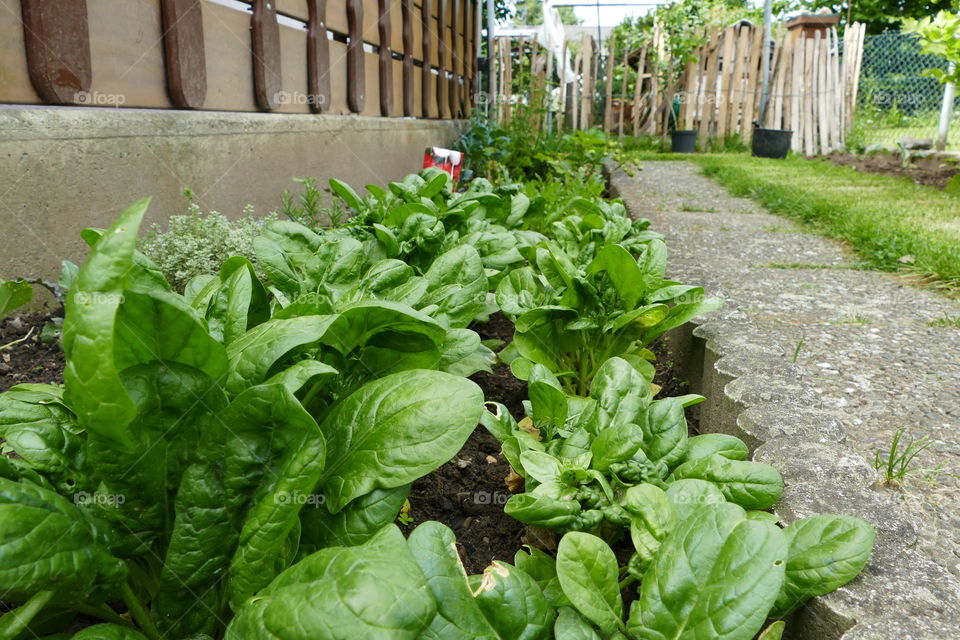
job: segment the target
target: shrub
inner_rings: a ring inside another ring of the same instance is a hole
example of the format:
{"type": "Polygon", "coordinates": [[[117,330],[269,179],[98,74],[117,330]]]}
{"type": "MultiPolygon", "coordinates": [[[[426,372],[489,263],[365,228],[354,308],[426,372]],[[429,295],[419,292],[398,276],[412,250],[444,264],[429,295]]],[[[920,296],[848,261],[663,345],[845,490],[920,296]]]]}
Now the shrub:
{"type": "Polygon", "coordinates": [[[231,220],[217,210],[204,213],[196,202],[191,202],[185,214],[172,216],[169,221],[169,230],[164,232],[159,224],[153,224],[139,243],[139,249],[159,266],[168,281],[175,290],[182,292],[187,282],[196,275],[215,274],[224,260],[233,256],[244,256],[256,264],[252,238],[258,235],[265,222],[275,218],[275,214],[259,219],[255,217],[252,206],[245,207],[243,217],[237,220],[231,220]]]}

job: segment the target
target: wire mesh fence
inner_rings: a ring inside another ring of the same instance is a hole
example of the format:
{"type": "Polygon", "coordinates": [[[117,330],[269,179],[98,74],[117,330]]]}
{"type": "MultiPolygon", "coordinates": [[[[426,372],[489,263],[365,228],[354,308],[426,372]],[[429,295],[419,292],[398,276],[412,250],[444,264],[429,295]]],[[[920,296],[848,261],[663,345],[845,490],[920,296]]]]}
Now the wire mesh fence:
{"type": "MultiPolygon", "coordinates": [[[[867,36],[865,40],[859,90],[858,106],[850,141],[866,145],[876,144],[895,145],[908,137],[916,139],[936,138],[944,89],[937,80],[923,75],[924,70],[935,68],[946,68],[946,62],[935,56],[922,54],[918,38],[912,34],[888,32],[879,35],[867,36]]],[[[960,149],[960,98],[955,102],[947,148],[960,149]]]]}

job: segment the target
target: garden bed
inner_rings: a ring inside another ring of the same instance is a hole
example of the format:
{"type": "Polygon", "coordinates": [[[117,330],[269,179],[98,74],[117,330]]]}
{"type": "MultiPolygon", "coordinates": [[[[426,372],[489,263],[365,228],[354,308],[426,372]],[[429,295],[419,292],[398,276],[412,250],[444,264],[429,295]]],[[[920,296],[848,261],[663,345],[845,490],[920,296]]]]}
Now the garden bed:
{"type": "Polygon", "coordinates": [[[935,163],[939,166],[933,166],[933,162],[920,162],[921,167],[914,163],[904,167],[901,157],[897,154],[880,152],[864,155],[859,155],[848,153],[834,153],[827,156],[830,161],[837,165],[850,167],[859,172],[877,174],[896,177],[905,177],[917,184],[933,187],[943,191],[954,176],[960,174],[960,167],[955,163],[935,163]]]}
{"type": "MultiPolygon", "coordinates": [[[[430,520],[442,522],[456,533],[459,551],[468,575],[481,573],[494,560],[512,562],[517,551],[528,543],[524,524],[504,513],[503,506],[511,493],[505,482],[512,469],[501,453],[501,444],[483,427],[479,425],[457,455],[435,471],[413,483],[409,499],[411,523],[403,528],[409,533],[420,523],[430,520]]],[[[0,340],[4,345],[30,334],[29,338],[4,350],[0,367],[0,392],[22,383],[63,383],[64,354],[58,344],[43,344],[37,338],[45,325],[53,318],[62,315],[62,311],[42,311],[15,315],[0,321],[0,340]]],[[[503,403],[515,416],[523,415],[523,401],[528,396],[526,383],[514,377],[507,365],[496,365],[491,373],[481,372],[471,377],[481,388],[487,401],[503,403]]],[[[659,340],[651,347],[658,356],[656,383],[665,397],[688,392],[689,384],[679,376],[678,363],[667,347],[668,341],[659,340]]],[[[471,325],[484,339],[510,341],[514,325],[498,312],[488,322],[471,325]]],[[[687,409],[690,435],[696,435],[696,413],[687,409]]]]}

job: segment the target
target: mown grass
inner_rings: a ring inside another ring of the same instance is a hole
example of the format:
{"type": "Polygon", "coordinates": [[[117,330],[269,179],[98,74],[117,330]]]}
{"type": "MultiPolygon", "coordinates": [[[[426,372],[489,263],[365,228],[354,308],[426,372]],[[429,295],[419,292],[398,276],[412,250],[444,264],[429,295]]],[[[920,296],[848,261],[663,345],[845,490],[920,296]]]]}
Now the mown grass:
{"type": "Polygon", "coordinates": [[[837,166],[825,160],[812,160],[792,156],[782,161],[754,158],[744,154],[706,155],[694,156],[706,175],[716,179],[735,195],[755,199],[771,211],[803,222],[814,230],[848,243],[869,267],[891,271],[910,271],[922,278],[936,280],[935,285],[955,291],[960,290],[960,198],[931,188],[914,184],[910,179],[859,173],[848,167],[837,166]]]}

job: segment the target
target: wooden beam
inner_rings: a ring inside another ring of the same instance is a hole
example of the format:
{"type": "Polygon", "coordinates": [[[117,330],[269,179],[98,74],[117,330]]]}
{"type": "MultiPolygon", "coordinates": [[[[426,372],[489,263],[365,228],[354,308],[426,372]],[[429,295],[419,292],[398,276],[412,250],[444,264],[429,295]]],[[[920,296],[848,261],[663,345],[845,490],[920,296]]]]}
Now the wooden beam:
{"type": "Polygon", "coordinates": [[[200,0],[161,0],[161,9],[166,78],[168,94],[174,106],[184,109],[198,109],[202,107],[206,98],[207,84],[202,11],[200,0]]]}
{"type": "Polygon", "coordinates": [[[402,0],[403,38],[404,53],[403,58],[403,108],[404,116],[410,117],[415,115],[414,86],[414,57],[413,53],[414,43],[413,25],[414,11],[413,0],[402,0]]]}
{"type": "Polygon", "coordinates": [[[255,0],[253,4],[252,25],[254,88],[255,100],[259,109],[266,111],[276,110],[279,106],[282,88],[282,80],[279,24],[275,5],[268,0],[255,0]]]}
{"type": "Polygon", "coordinates": [[[432,88],[435,83],[432,72],[431,61],[433,55],[432,20],[432,0],[422,0],[421,22],[422,44],[422,58],[423,62],[422,71],[421,93],[423,117],[427,118],[432,117],[433,111],[432,88]]]}
{"type": "Polygon", "coordinates": [[[332,98],[330,74],[330,53],[326,25],[326,8],[327,0],[307,0],[308,6],[307,53],[309,106],[312,113],[319,113],[330,109],[332,98]]]}
{"type": "Polygon", "coordinates": [[[92,79],[91,53],[86,0],[21,0],[21,6],[27,64],[30,80],[35,90],[45,102],[53,104],[80,104],[86,101],[85,95],[89,93],[92,79]]]}
{"type": "Polygon", "coordinates": [[[388,117],[392,114],[393,100],[393,67],[392,50],[390,46],[391,26],[390,5],[392,0],[378,0],[378,29],[380,41],[378,56],[379,70],[379,99],[381,116],[388,117]]]}
{"type": "Polygon", "coordinates": [[[362,31],[363,25],[363,5],[362,0],[347,0],[346,8],[347,10],[349,38],[347,53],[347,88],[348,106],[352,112],[359,113],[364,110],[365,102],[365,68],[362,31]]]}

